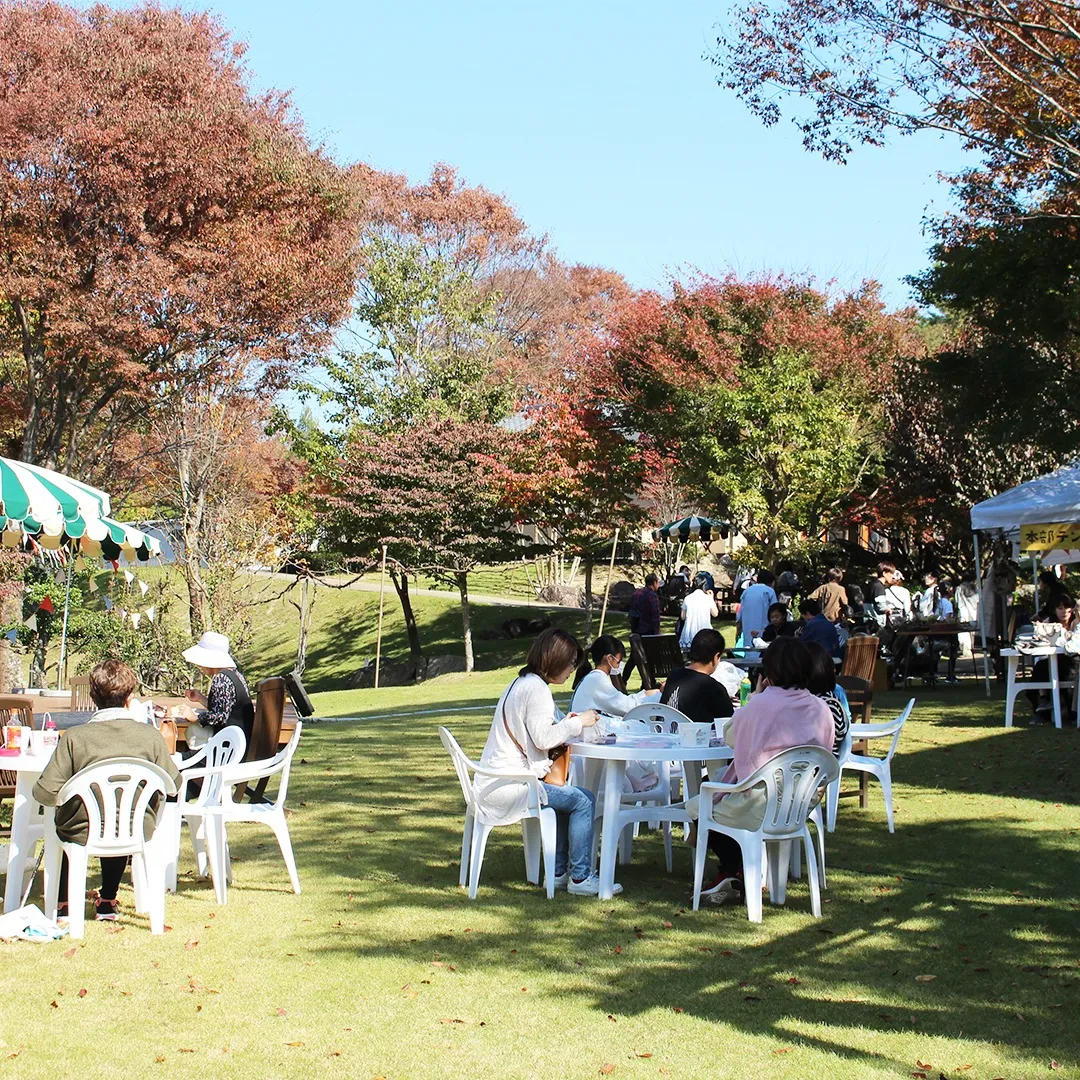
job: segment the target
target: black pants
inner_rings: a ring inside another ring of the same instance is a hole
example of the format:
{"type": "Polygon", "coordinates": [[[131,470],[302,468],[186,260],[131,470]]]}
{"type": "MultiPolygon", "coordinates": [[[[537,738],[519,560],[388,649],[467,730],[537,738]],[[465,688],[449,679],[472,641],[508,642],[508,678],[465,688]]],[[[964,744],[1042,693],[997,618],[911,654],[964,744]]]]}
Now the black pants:
{"type": "Polygon", "coordinates": [[[743,874],[743,859],[741,845],[729,835],[711,830],[708,839],[708,848],[718,857],[721,874],[743,874]]]}
{"type": "MultiPolygon", "coordinates": [[[[120,883],[128,861],[128,856],[101,857],[101,882],[100,895],[103,900],[115,900],[120,883]]],[[[69,870],[67,854],[63,854],[59,879],[58,902],[62,904],[68,902],[68,874],[69,870]]]]}

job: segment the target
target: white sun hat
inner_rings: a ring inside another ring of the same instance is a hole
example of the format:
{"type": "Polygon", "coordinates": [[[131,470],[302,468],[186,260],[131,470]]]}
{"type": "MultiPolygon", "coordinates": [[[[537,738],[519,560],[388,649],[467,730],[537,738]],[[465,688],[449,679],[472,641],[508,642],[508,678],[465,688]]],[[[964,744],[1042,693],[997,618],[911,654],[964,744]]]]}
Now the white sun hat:
{"type": "Polygon", "coordinates": [[[223,669],[235,669],[237,664],[230,654],[228,636],[210,631],[205,631],[196,645],[188,648],[182,654],[185,660],[198,667],[223,669]]]}

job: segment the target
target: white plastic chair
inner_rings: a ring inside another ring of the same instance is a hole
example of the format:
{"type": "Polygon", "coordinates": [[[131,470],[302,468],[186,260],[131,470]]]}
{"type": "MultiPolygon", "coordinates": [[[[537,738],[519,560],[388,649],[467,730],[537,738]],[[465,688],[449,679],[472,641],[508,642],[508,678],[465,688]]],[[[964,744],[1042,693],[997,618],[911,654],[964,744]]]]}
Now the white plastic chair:
{"type": "Polygon", "coordinates": [[[830,832],[835,829],[839,800],[839,779],[845,769],[874,775],[880,781],[884,798],[889,833],[894,833],[894,818],[891,777],[891,761],[895,753],[903,727],[910,715],[916,701],[912,697],[898,717],[888,723],[874,724],[852,724],[850,728],[850,740],[847,744],[847,755],[841,755],[839,762],[840,773],[835,785],[830,786],[828,797],[828,827],[830,832]],[[892,736],[892,741],[884,758],[852,753],[850,748],[851,742],[866,739],[883,738],[892,736]]]}
{"type": "Polygon", "coordinates": [[[540,802],[540,780],[528,771],[506,771],[487,768],[469,759],[448,729],[440,726],[439,736],[454,765],[466,805],[460,861],[459,886],[468,886],[469,899],[476,898],[484,854],[491,830],[501,823],[502,812],[485,807],[485,799],[498,789],[511,785],[526,784],[528,789],[526,814],[521,819],[527,879],[531,884],[539,884],[540,861],[543,856],[546,892],[549,900],[555,896],[555,857],[557,837],[557,820],[554,810],[540,802]],[[478,794],[476,779],[487,781],[478,794]]]}
{"type": "Polygon", "coordinates": [[[148,913],[152,934],[164,934],[165,892],[165,871],[169,833],[161,827],[166,797],[177,792],[172,778],[161,768],[145,759],[117,758],[95,764],[73,775],[58,793],[58,807],[75,798],[82,799],[88,818],[88,837],[85,845],[61,841],[55,829],[55,808],[47,808],[45,840],[45,910],[50,919],[56,917],[62,854],[67,854],[69,866],[68,879],[69,928],[72,939],[84,937],[84,911],[88,858],[132,855],[132,874],[136,911],[148,913]],[[144,840],[144,818],[154,795],[159,797],[152,838],[144,840]]]}
{"type": "MultiPolygon", "coordinates": [[[[629,822],[620,835],[619,862],[625,864],[631,861],[633,841],[641,824],[663,829],[666,869],[670,873],[672,869],[672,821],[678,821],[688,827],[688,818],[683,811],[670,809],[677,801],[674,791],[684,777],[682,764],[658,760],[658,783],[652,788],[637,792],[624,792],[621,801],[623,805],[640,810],[639,814],[625,811],[619,817],[629,822]]],[[[688,716],[675,708],[655,702],[646,702],[633,707],[621,719],[631,726],[642,725],[642,730],[668,734],[678,734],[680,724],[691,722],[688,716]]],[[[598,799],[597,814],[601,814],[601,801],[598,799]]]]}
{"type": "Polygon", "coordinates": [[[294,893],[300,894],[301,888],[290,838],[285,809],[291,765],[300,739],[303,725],[299,719],[288,744],[272,758],[222,766],[216,771],[220,788],[220,798],[216,804],[207,804],[202,808],[206,829],[206,847],[217,899],[220,904],[227,903],[227,887],[232,881],[227,835],[227,828],[230,824],[255,823],[266,825],[273,831],[286,866],[294,893]],[[277,794],[272,801],[243,803],[232,801],[227,792],[235,785],[250,783],[279,775],[277,794]]]}
{"type": "Polygon", "coordinates": [[[695,855],[693,909],[699,908],[709,832],[719,831],[735,839],[742,849],[745,898],[749,921],[762,922],[763,857],[768,856],[770,899],[773,904],[784,904],[791,843],[800,841],[804,845],[812,911],[815,917],[820,917],[821,910],[818,868],[807,823],[808,812],[819,787],[835,778],[839,766],[832,753],[819,746],[799,746],[777,755],[745,780],[732,784],[708,782],[702,785],[700,793],[697,840],[695,855]],[[760,784],[765,786],[765,806],[762,824],[755,830],[743,829],[715,821],[712,814],[713,796],[748,791],[760,784]],[[708,813],[699,812],[708,806],[708,813]]]}
{"type": "Polygon", "coordinates": [[[177,869],[183,822],[187,822],[195,856],[198,876],[205,877],[208,872],[208,859],[205,840],[205,811],[208,806],[218,805],[222,799],[224,789],[221,780],[221,770],[226,766],[241,762],[246,750],[246,737],[241,727],[230,725],[218,732],[194,754],[178,764],[181,774],[177,801],[168,804],[162,827],[169,829],[172,840],[166,878],[167,890],[175,893],[177,888],[177,869]],[[201,789],[194,800],[189,801],[189,784],[196,779],[202,779],[201,789]]]}

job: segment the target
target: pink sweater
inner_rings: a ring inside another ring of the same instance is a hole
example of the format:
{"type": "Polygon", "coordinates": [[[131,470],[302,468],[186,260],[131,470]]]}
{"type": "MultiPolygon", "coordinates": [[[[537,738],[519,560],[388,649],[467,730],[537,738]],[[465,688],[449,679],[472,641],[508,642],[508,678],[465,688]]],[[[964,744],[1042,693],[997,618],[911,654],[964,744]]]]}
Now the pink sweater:
{"type": "Polygon", "coordinates": [[[731,783],[749,777],[770,759],[790,748],[803,745],[817,745],[831,751],[835,734],[832,716],[825,702],[804,689],[782,689],[770,686],[752,697],[745,706],[736,709],[728,730],[728,741],[734,750],[734,758],[722,777],[722,782],[731,783]]]}

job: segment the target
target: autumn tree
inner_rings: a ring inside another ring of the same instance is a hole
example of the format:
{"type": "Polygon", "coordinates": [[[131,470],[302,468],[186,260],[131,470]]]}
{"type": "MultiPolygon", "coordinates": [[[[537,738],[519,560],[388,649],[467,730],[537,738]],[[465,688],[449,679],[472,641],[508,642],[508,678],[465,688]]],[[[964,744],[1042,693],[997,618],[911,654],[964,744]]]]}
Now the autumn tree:
{"type": "Polygon", "coordinates": [[[855,143],[881,145],[892,131],[906,134],[925,128],[957,135],[965,147],[981,156],[983,164],[958,178],[970,220],[1007,220],[1030,212],[1071,217],[1080,214],[1080,20],[1074,0],[758,0],[736,6],[711,58],[721,68],[721,78],[767,126],[777,122],[788,104],[806,147],[834,160],[845,161],[855,143]]]}
{"type": "Polygon", "coordinates": [[[158,406],[166,386],[195,385],[225,369],[255,373],[268,389],[279,384],[283,370],[325,342],[346,313],[353,282],[359,183],[310,145],[285,95],[250,93],[242,52],[213,18],[143,4],[121,12],[100,5],[83,11],[44,0],[0,4],[0,356],[17,355],[22,427],[19,452],[24,459],[87,473],[107,468],[118,435],[158,406]]]}
{"type": "Polygon", "coordinates": [[[888,317],[873,284],[849,294],[833,297],[805,283],[781,277],[743,282],[732,276],[722,280],[703,279],[688,286],[676,283],[669,299],[646,293],[624,311],[602,360],[620,374],[618,399],[624,427],[634,426],[677,456],[683,481],[711,513],[728,517],[757,547],[765,561],[772,561],[802,533],[816,535],[843,515],[854,494],[867,482],[881,462],[883,426],[880,393],[890,380],[892,363],[907,345],[907,317],[888,317]]]}
{"type": "Polygon", "coordinates": [[[504,494],[511,435],[507,430],[481,421],[432,417],[375,433],[359,429],[348,446],[339,478],[326,500],[325,532],[349,561],[366,567],[378,561],[382,545],[387,547],[394,583],[402,602],[413,661],[421,662],[420,638],[407,592],[401,588],[401,567],[409,567],[455,584],[459,592],[463,625],[465,669],[471,673],[474,663],[468,584],[469,574],[477,565],[511,557],[523,542],[504,494]]]}

